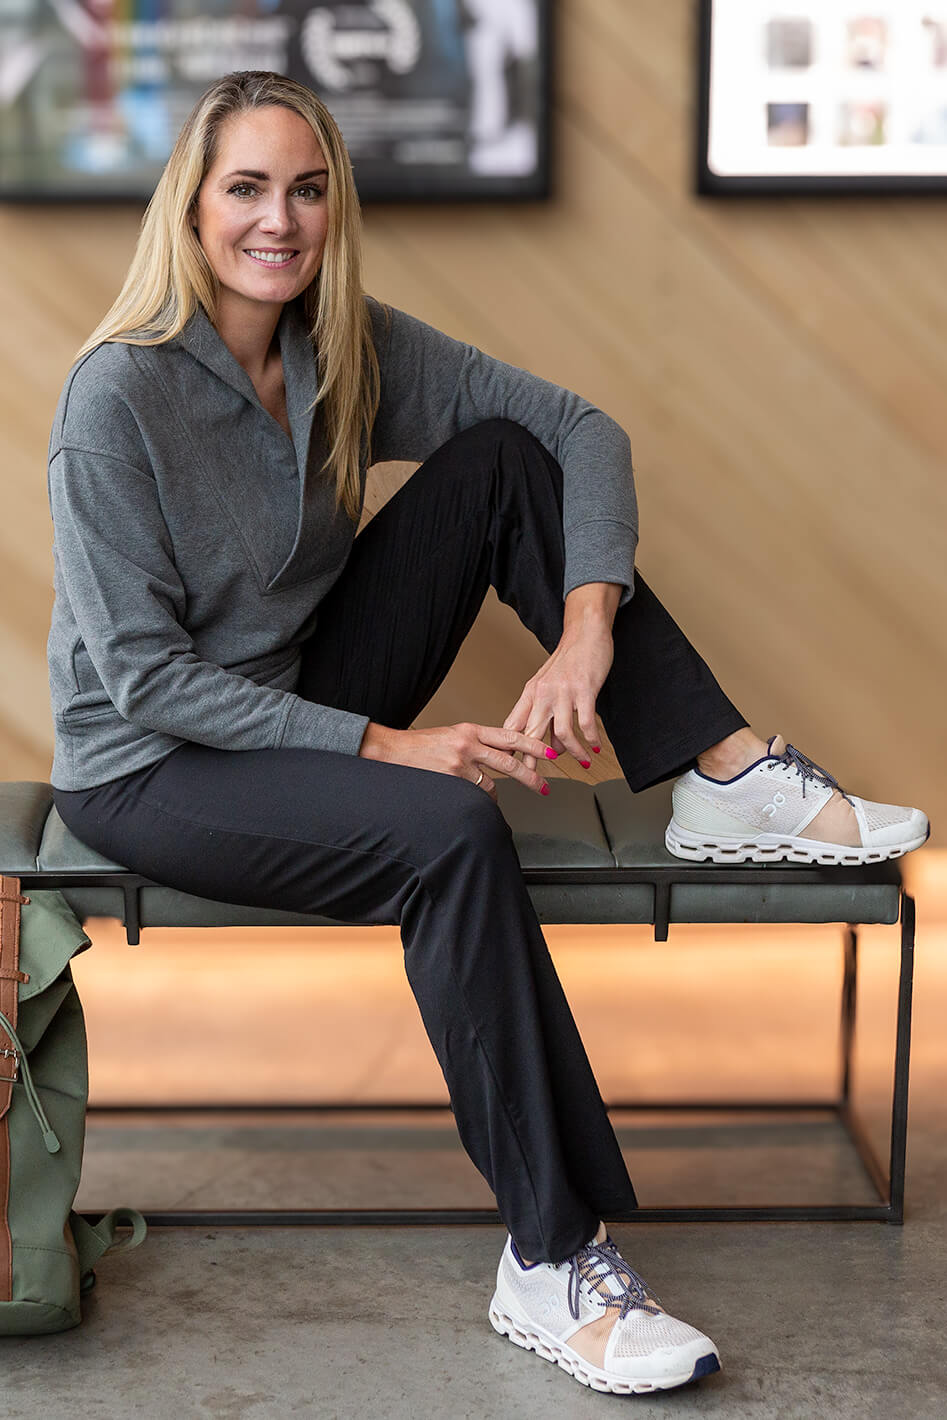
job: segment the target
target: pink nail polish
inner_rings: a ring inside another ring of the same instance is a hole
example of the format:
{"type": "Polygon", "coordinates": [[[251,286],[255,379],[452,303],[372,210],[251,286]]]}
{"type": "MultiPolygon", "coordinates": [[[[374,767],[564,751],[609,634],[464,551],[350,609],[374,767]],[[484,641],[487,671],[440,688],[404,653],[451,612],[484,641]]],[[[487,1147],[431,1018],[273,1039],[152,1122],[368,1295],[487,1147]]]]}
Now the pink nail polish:
{"type": "Polygon", "coordinates": [[[545,750],[545,756],[550,759],[554,759],[558,758],[558,753],[551,747],[547,747],[545,750]]]}
{"type": "Polygon", "coordinates": [[[583,761],[579,760],[582,767],[587,769],[590,768],[590,761],[583,761]]]}
{"type": "Polygon", "coordinates": [[[600,753],[600,746],[591,746],[592,750],[596,753],[600,753]]]}
{"type": "Polygon", "coordinates": [[[549,795],[549,788],[548,784],[544,784],[540,791],[542,795],[549,795]]]}

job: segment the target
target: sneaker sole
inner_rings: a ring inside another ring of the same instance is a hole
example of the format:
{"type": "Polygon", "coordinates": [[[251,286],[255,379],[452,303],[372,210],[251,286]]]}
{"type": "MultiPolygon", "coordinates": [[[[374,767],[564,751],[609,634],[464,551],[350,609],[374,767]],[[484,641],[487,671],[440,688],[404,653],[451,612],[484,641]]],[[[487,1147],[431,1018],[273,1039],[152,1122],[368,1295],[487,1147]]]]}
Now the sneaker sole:
{"type": "Polygon", "coordinates": [[[618,1378],[598,1368],[540,1327],[515,1321],[497,1306],[495,1297],[489,1311],[489,1318],[494,1330],[522,1348],[534,1352],[543,1359],[556,1364],[575,1380],[596,1391],[619,1394],[641,1394],[677,1387],[721,1370],[718,1354],[715,1349],[700,1357],[686,1371],[670,1377],[637,1381],[632,1378],[618,1378]]]}
{"type": "Polygon", "coordinates": [[[821,864],[858,865],[893,859],[922,846],[930,836],[930,824],[925,834],[898,844],[875,848],[840,845],[800,837],[769,834],[750,835],[743,837],[697,833],[683,828],[673,818],[666,830],[665,843],[669,852],[678,857],[700,862],[729,863],[786,861],[821,864]]]}

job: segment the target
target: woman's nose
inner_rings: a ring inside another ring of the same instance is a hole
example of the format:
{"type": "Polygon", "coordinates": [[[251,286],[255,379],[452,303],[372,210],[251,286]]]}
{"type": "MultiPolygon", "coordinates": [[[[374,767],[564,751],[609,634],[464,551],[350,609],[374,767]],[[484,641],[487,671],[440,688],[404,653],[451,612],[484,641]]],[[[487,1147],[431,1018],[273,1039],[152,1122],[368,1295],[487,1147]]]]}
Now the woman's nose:
{"type": "Polygon", "coordinates": [[[286,198],[281,196],[273,196],[268,203],[266,211],[261,217],[259,224],[264,231],[275,233],[284,233],[292,229],[294,220],[286,198]]]}

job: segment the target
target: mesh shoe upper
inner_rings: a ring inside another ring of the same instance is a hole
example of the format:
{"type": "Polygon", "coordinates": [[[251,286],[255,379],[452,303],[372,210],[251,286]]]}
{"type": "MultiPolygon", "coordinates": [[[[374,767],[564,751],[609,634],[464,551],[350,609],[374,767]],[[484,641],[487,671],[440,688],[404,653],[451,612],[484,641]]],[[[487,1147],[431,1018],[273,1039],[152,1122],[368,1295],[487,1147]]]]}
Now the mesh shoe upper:
{"type": "Polygon", "coordinates": [[[655,1316],[641,1311],[635,1312],[616,1324],[606,1349],[605,1362],[627,1358],[637,1359],[650,1355],[659,1348],[673,1348],[692,1341],[705,1339],[697,1329],[663,1312],[655,1316]]]}

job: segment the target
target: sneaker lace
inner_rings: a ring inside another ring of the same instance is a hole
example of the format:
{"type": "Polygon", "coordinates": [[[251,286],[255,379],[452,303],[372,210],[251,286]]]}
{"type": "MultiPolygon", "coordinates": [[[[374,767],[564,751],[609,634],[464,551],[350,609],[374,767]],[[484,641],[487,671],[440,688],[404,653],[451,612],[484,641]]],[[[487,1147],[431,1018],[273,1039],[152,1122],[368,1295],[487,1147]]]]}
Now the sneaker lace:
{"type": "Polygon", "coordinates": [[[601,1243],[591,1243],[580,1248],[570,1260],[568,1299],[570,1311],[575,1320],[579,1319],[580,1288],[583,1281],[603,1300],[605,1308],[619,1308],[619,1320],[623,1320],[632,1309],[641,1309],[656,1315],[661,1309],[657,1299],[648,1289],[644,1281],[626,1262],[611,1239],[601,1243]],[[615,1277],[622,1289],[619,1295],[601,1286],[609,1276],[615,1277]]]}
{"type": "Polygon", "coordinates": [[[851,798],[841,787],[835,778],[810,758],[790,744],[787,743],[785,752],[777,758],[788,767],[793,767],[802,778],[802,791],[805,798],[807,780],[811,780],[822,784],[827,787],[837,789],[842,797],[852,804],[851,798]]]}

